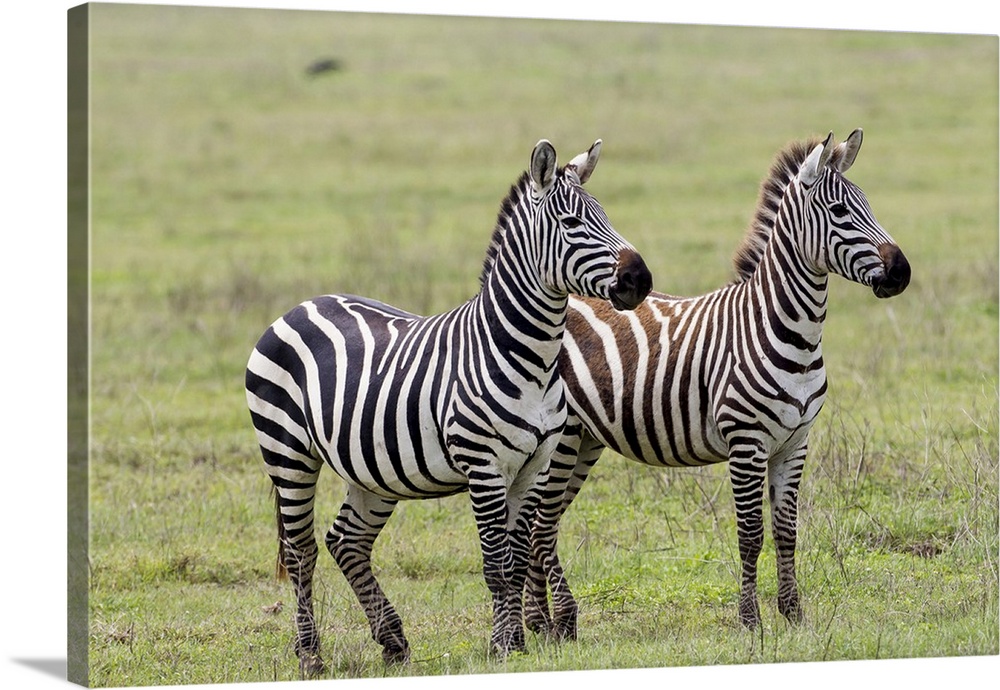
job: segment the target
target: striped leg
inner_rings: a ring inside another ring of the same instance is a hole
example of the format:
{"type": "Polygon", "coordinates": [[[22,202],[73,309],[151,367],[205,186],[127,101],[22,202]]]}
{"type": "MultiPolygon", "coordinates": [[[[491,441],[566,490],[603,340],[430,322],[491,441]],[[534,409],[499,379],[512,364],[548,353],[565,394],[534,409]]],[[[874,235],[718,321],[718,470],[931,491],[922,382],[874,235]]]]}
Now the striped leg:
{"type": "Polygon", "coordinates": [[[320,653],[320,643],[314,614],[312,596],[312,582],[318,551],[314,531],[313,508],[315,483],[311,488],[299,490],[300,496],[290,497],[288,489],[279,486],[277,494],[279,529],[281,534],[280,561],[292,582],[296,597],[296,626],[297,630],[296,653],[300,660],[300,668],[307,677],[320,673],[325,669],[320,653]]]}
{"type": "Polygon", "coordinates": [[[577,419],[566,426],[552,459],[548,479],[536,516],[532,534],[532,555],[526,591],[526,623],[534,632],[544,632],[556,639],[576,639],[577,631],[578,605],[573,596],[558,557],[557,546],[559,521],[578,493],[591,470],[605,448],[586,431],[577,419]],[[549,616],[547,597],[547,585],[552,591],[553,616],[549,616]]]}
{"type": "MultiPolygon", "coordinates": [[[[548,477],[536,513],[531,535],[531,554],[525,591],[525,621],[529,629],[537,633],[554,634],[548,603],[548,575],[554,567],[559,567],[556,551],[557,530],[559,521],[564,511],[563,502],[576,465],[583,427],[577,422],[564,428],[550,464],[548,477]]],[[[566,586],[562,591],[572,601],[572,596],[566,586]]]]}
{"type": "Polygon", "coordinates": [[[548,460],[553,444],[546,444],[544,451],[540,450],[523,467],[509,488],[495,464],[481,459],[457,458],[469,477],[469,491],[483,555],[483,571],[487,586],[492,595],[494,616],[489,652],[501,657],[525,649],[522,596],[530,558],[530,527],[539,501],[541,486],[545,479],[548,460]]]}
{"type": "Polygon", "coordinates": [[[490,643],[490,652],[505,657],[509,652],[524,650],[523,630],[519,640],[515,631],[510,630],[510,587],[513,579],[515,567],[514,556],[507,526],[509,514],[505,483],[497,470],[489,464],[475,470],[468,470],[470,496],[483,556],[483,574],[493,601],[493,627],[490,643]]]}
{"type": "Polygon", "coordinates": [[[514,643],[514,649],[524,651],[523,597],[532,551],[532,529],[542,492],[547,480],[550,460],[558,437],[554,435],[538,449],[533,457],[526,463],[508,491],[507,505],[508,513],[508,531],[513,562],[513,570],[507,592],[508,602],[508,636],[514,643]]]}
{"type": "Polygon", "coordinates": [[[250,358],[246,374],[247,401],[266,471],[275,488],[278,532],[278,563],[279,575],[286,573],[293,584],[296,600],[296,653],[299,658],[301,671],[308,676],[323,672],[324,665],[320,655],[320,642],[313,609],[312,594],[312,580],[318,553],[314,525],[314,506],[316,485],[323,462],[314,455],[314,449],[306,418],[300,405],[291,396],[294,385],[279,375],[275,383],[257,373],[269,369],[256,349],[250,358]]]}
{"type": "Polygon", "coordinates": [[[369,622],[373,639],[383,646],[383,659],[388,663],[402,663],[409,659],[410,650],[402,629],[402,621],[383,592],[373,573],[370,557],[375,540],[394,510],[397,501],[382,498],[356,486],[349,486],[344,504],[326,537],[326,544],[362,606],[369,622]]]}
{"type": "Polygon", "coordinates": [[[270,431],[283,439],[280,443],[263,431],[257,432],[266,469],[275,487],[279,546],[278,564],[287,574],[293,585],[296,598],[296,650],[302,672],[308,676],[321,673],[325,667],[320,656],[320,643],[314,614],[312,596],[312,582],[318,551],[314,530],[314,504],[316,485],[322,463],[309,456],[304,445],[297,445],[291,433],[270,431]]]}
{"type": "Polygon", "coordinates": [[[755,629],[760,623],[760,612],[757,597],[757,563],[763,541],[763,491],[766,469],[766,459],[757,442],[749,439],[730,440],[730,454],[729,469],[735,502],[738,542],[742,566],[742,580],[739,607],[740,621],[749,629],[755,629]]]}
{"type": "Polygon", "coordinates": [[[772,460],[769,466],[769,500],[771,507],[772,528],[777,557],[778,595],[778,607],[781,614],[790,621],[796,623],[801,621],[803,617],[796,580],[795,567],[795,553],[797,534],[797,498],[805,458],[807,450],[804,444],[781,461],[772,460]]]}

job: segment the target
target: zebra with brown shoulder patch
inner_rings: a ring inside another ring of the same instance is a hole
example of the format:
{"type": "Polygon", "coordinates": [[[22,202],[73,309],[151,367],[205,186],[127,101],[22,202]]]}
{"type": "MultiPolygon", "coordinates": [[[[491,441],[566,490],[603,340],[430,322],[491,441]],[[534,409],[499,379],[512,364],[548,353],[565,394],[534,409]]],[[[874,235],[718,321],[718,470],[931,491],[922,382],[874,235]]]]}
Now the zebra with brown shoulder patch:
{"type": "Polygon", "coordinates": [[[682,298],[654,292],[633,312],[619,313],[594,300],[572,298],[560,366],[569,399],[569,419],[552,461],[533,531],[533,555],[526,592],[526,619],[530,628],[561,638],[575,638],[578,611],[556,553],[558,523],[606,446],[628,458],[653,466],[695,466],[728,461],[735,504],[742,577],[738,617],[750,629],[761,621],[756,591],[757,563],[763,540],[763,498],[766,487],[771,509],[773,539],[777,550],[778,610],[792,622],[802,618],[794,561],[797,533],[797,501],[809,431],[823,404],[828,384],[821,350],[830,272],[870,287],[878,298],[901,294],[910,280],[910,266],[900,249],[876,220],[863,192],[843,175],[854,162],[862,141],[860,128],[836,146],[831,133],[824,141],[795,143],[779,153],[762,187],[754,219],[735,257],[737,281],[700,297],[682,298]],[[546,584],[552,588],[552,616],[546,598],[546,584]]]}

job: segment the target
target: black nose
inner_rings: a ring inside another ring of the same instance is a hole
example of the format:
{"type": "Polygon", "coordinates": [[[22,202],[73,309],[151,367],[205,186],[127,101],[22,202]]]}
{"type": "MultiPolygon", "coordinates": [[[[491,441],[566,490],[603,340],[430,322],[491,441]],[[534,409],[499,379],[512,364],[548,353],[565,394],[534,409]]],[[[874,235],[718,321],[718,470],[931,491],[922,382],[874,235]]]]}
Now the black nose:
{"type": "Polygon", "coordinates": [[[883,261],[884,273],[881,279],[874,282],[872,286],[874,293],[877,297],[884,298],[895,296],[903,292],[910,282],[911,272],[909,264],[905,256],[896,244],[887,244],[879,247],[879,253],[883,261]]]}
{"type": "Polygon", "coordinates": [[[611,293],[611,301],[614,307],[619,310],[633,310],[645,299],[652,287],[652,276],[640,254],[630,249],[625,249],[619,256],[619,266],[616,278],[616,284],[611,293]]]}

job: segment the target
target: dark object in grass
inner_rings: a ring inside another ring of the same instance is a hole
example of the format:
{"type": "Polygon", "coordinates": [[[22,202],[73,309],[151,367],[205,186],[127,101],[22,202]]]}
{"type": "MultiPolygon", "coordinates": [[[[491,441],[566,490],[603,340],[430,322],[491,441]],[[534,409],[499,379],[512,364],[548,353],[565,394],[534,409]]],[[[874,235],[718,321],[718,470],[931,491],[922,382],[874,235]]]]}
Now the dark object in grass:
{"type": "Polygon", "coordinates": [[[325,73],[327,72],[338,71],[342,69],[342,64],[339,60],[332,58],[324,58],[313,61],[306,69],[306,73],[313,76],[325,73]]]}

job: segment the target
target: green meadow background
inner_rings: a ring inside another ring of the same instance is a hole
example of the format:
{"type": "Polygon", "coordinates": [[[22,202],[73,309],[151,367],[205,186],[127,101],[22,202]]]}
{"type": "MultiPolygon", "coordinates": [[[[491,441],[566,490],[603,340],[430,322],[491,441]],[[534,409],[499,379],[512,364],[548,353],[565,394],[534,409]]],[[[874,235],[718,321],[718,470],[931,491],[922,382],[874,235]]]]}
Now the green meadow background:
{"type": "MultiPolygon", "coordinates": [[[[413,652],[410,665],[386,668],[347,583],[324,551],[317,570],[318,617],[330,677],[341,678],[984,655],[998,655],[998,46],[997,37],[97,4],[90,7],[91,171],[91,388],[89,680],[98,687],[297,679],[291,586],[274,578],[276,539],[272,502],[244,402],[242,371],[255,340],[273,320],[303,299],[331,291],[369,295],[418,313],[442,312],[472,297],[499,204],[540,138],[551,139],[564,162],[602,137],[604,153],[588,188],[648,261],[657,290],[693,296],[731,280],[730,259],[754,210],[758,186],[776,152],[791,140],[865,128],[865,144],[849,177],[865,190],[876,215],[909,257],[914,276],[908,291],[887,302],[838,277],[832,279],[825,349],[830,383],[827,404],[814,429],[801,498],[798,564],[807,621],[793,628],[777,613],[773,546],[767,537],[759,571],[763,627],[748,633],[737,622],[739,558],[726,468],[656,471],[606,453],[563,522],[560,554],[581,605],[579,641],[555,645],[529,634],[528,653],[500,662],[487,659],[490,608],[468,496],[401,504],[374,548],[375,569],[404,622],[413,652]]],[[[329,470],[320,478],[319,523],[324,531],[338,510],[344,484],[329,470]]]]}

